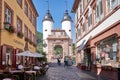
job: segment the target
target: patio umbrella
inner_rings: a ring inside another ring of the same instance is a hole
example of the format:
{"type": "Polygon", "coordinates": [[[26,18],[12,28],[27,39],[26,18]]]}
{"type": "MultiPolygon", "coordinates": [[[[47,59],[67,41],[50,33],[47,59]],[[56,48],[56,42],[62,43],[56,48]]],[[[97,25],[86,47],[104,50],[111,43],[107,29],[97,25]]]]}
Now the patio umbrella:
{"type": "Polygon", "coordinates": [[[35,52],[34,54],[33,52],[33,57],[43,57],[45,56],[39,53],[35,52]]]}
{"type": "Polygon", "coordinates": [[[24,56],[29,57],[33,57],[33,53],[32,53],[29,51],[25,51],[23,52],[15,54],[18,56],[24,56]]]}

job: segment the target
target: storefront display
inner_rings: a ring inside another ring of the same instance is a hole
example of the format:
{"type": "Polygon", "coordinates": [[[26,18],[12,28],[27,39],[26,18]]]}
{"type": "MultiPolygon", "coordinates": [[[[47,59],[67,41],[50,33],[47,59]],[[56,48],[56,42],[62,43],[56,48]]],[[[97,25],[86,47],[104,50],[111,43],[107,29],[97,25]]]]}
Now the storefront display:
{"type": "Polygon", "coordinates": [[[118,50],[118,43],[117,38],[114,34],[113,36],[107,38],[103,40],[98,43],[97,43],[96,47],[97,46],[96,58],[100,60],[101,64],[101,65],[106,66],[118,67],[118,56],[117,58],[118,50]]]}

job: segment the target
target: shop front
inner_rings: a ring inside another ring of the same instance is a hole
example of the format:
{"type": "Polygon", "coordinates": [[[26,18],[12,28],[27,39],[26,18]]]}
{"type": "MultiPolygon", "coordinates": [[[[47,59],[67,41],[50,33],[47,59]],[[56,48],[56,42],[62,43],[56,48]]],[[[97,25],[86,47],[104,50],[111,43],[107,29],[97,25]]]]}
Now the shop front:
{"type": "Polygon", "coordinates": [[[119,69],[120,71],[120,46],[119,48],[120,42],[120,35],[119,31],[120,33],[119,29],[120,25],[118,24],[114,26],[108,29],[107,29],[103,32],[97,36],[93,38],[92,37],[91,44],[91,54],[95,54],[91,56],[94,56],[92,60],[93,64],[92,71],[96,72],[99,75],[103,77],[107,77],[105,78],[115,80],[120,80],[119,73],[120,73],[119,69]],[[99,73],[97,72],[100,71],[99,73]]]}
{"type": "Polygon", "coordinates": [[[115,35],[112,36],[107,38],[97,43],[96,44],[96,59],[100,61],[99,62],[102,64],[100,65],[106,66],[110,66],[118,68],[118,58],[119,60],[118,51],[118,43],[117,36],[115,35]]]}
{"type": "Polygon", "coordinates": [[[2,69],[3,67],[3,69],[7,66],[13,66],[14,64],[13,60],[14,61],[15,61],[14,58],[15,60],[14,54],[15,56],[14,51],[14,50],[12,46],[4,45],[1,47],[1,54],[2,52],[1,57],[0,63],[1,62],[0,64],[2,69]]]}

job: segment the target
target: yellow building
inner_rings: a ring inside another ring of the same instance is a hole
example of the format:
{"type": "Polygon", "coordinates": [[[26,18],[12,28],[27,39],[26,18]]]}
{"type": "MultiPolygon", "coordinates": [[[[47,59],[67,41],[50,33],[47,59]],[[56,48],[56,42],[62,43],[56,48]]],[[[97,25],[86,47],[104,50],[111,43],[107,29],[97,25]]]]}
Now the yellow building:
{"type": "MultiPolygon", "coordinates": [[[[36,18],[38,15],[38,14],[32,1],[33,0],[0,0],[0,68],[6,67],[4,66],[8,64],[9,64],[13,66],[13,67],[17,66],[15,65],[21,62],[19,61],[23,61],[24,62],[22,58],[15,55],[18,53],[24,51],[25,45],[28,41],[28,48],[31,52],[35,52],[36,50],[36,18]]],[[[31,62],[33,61],[32,59],[31,62]]]]}

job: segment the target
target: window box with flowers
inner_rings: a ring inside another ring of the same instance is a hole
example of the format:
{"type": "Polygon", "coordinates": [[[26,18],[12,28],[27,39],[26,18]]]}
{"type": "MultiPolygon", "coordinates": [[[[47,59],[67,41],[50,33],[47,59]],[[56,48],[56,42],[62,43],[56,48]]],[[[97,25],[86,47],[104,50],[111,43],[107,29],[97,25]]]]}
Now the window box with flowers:
{"type": "Polygon", "coordinates": [[[11,33],[15,33],[13,32],[15,31],[13,26],[8,22],[4,22],[4,28],[11,33]]]}
{"type": "Polygon", "coordinates": [[[23,33],[22,32],[18,32],[17,35],[18,37],[23,38],[23,33]]]}
{"type": "Polygon", "coordinates": [[[29,42],[29,38],[27,37],[25,37],[25,41],[29,42]]]}

